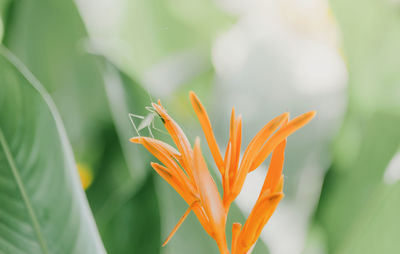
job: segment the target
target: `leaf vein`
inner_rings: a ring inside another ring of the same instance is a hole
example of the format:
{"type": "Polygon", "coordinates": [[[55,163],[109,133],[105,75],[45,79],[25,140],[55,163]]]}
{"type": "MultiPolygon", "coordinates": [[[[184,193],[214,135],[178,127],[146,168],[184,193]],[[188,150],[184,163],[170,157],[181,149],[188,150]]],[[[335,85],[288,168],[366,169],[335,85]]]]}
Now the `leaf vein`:
{"type": "Polygon", "coordinates": [[[12,155],[7,142],[4,136],[2,129],[0,127],[0,143],[6,156],[7,161],[9,164],[13,176],[15,180],[22,197],[32,223],[33,228],[38,239],[38,242],[44,254],[48,254],[47,246],[43,237],[39,222],[38,221],[37,216],[32,206],[26,191],[19,172],[12,155]]]}

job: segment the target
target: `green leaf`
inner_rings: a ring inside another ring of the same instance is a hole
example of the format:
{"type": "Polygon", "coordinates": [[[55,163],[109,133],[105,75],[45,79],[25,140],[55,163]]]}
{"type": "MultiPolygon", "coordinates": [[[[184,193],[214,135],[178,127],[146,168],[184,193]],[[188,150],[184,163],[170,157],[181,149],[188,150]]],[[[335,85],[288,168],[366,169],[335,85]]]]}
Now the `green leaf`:
{"type": "Polygon", "coordinates": [[[144,108],[150,104],[150,97],[137,83],[122,72],[121,72],[112,64],[105,60],[105,68],[104,81],[106,93],[110,108],[114,125],[115,125],[122,149],[123,154],[136,186],[140,185],[140,181],[145,178],[148,172],[148,160],[145,158],[149,158],[145,154],[141,153],[137,146],[134,145],[128,140],[133,137],[137,136],[131,122],[130,113],[143,116],[150,113],[144,108]]]}
{"type": "Polygon", "coordinates": [[[52,97],[61,115],[77,161],[91,166],[101,152],[97,149],[99,141],[97,137],[103,123],[111,121],[103,87],[102,74],[96,56],[90,55],[87,51],[87,35],[84,25],[73,1],[58,1],[38,0],[36,1],[13,1],[8,11],[4,43],[28,68],[41,82],[52,97]]]}
{"type": "Polygon", "coordinates": [[[88,199],[94,215],[101,235],[108,253],[112,254],[137,253],[159,253],[161,248],[160,241],[160,218],[157,198],[153,181],[151,176],[146,179],[140,184],[136,183],[134,179],[130,176],[130,172],[124,159],[120,144],[113,125],[103,131],[104,143],[102,149],[101,160],[95,165],[96,175],[94,182],[87,191],[88,199]]]}
{"type": "MultiPolygon", "coordinates": [[[[343,244],[354,237],[354,232],[362,232],[366,234],[372,230],[368,225],[368,220],[364,220],[364,224],[360,222],[361,219],[371,213],[371,209],[379,204],[384,199],[388,196],[394,198],[390,202],[395,202],[396,211],[400,209],[400,203],[396,201],[397,197],[394,195],[387,195],[391,188],[383,191],[383,175],[388,164],[396,152],[400,144],[400,132],[397,130],[400,125],[400,116],[377,113],[364,123],[364,128],[361,129],[361,148],[355,163],[346,168],[341,168],[334,164],[330,170],[325,180],[319,206],[317,212],[317,221],[323,226],[326,231],[329,249],[334,253],[343,247],[343,244]]],[[[391,211],[386,209],[381,216],[382,222],[388,219],[397,219],[394,217],[390,217],[391,211]]],[[[400,227],[397,228],[391,227],[391,234],[400,235],[400,227]]],[[[371,243],[366,241],[360,244],[366,244],[371,243]]]]}
{"type": "Polygon", "coordinates": [[[334,145],[334,152],[333,163],[325,179],[316,215],[316,221],[321,231],[325,233],[326,242],[329,253],[400,253],[400,247],[394,236],[400,235],[400,228],[397,215],[400,209],[398,184],[387,186],[383,181],[383,177],[386,167],[400,146],[400,101],[398,97],[400,78],[398,74],[398,67],[400,63],[400,17],[394,2],[377,0],[367,1],[357,0],[353,1],[339,0],[331,0],[331,5],[340,26],[346,62],[349,70],[349,107],[343,126],[334,145]]]}
{"type": "Polygon", "coordinates": [[[24,253],[105,253],[78,177],[72,151],[59,115],[50,97],[43,87],[16,58],[3,48],[0,48],[0,191],[0,253],[24,253]]]}
{"type": "Polygon", "coordinates": [[[351,229],[349,236],[345,239],[337,253],[344,254],[364,254],[387,253],[400,253],[400,242],[397,240],[400,233],[400,221],[398,217],[400,213],[400,183],[388,186],[383,184],[379,184],[371,195],[365,208],[356,220],[351,229]]]}

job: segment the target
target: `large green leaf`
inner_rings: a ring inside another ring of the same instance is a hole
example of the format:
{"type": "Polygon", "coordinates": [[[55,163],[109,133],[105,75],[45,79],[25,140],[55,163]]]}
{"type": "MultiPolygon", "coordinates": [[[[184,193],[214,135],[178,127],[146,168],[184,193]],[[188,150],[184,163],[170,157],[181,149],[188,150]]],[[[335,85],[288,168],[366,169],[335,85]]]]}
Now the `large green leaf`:
{"type": "Polygon", "coordinates": [[[20,62],[4,49],[0,47],[0,194],[0,253],[95,253],[105,253],[83,191],[79,181],[72,151],[59,115],[53,103],[48,94],[39,83],[20,62]]]}
{"type": "Polygon", "coordinates": [[[77,160],[90,165],[96,161],[99,153],[98,144],[101,140],[96,139],[104,123],[110,120],[102,80],[102,75],[96,57],[88,53],[86,46],[87,35],[84,25],[73,1],[59,1],[38,0],[34,1],[13,1],[7,13],[7,21],[5,29],[4,43],[30,70],[36,76],[51,95],[58,109],[65,124],[66,130],[77,160]]]}
{"type": "MultiPolygon", "coordinates": [[[[30,1],[18,1],[11,10],[10,17],[5,43],[28,65],[50,91],[66,123],[66,128],[73,146],[77,159],[89,165],[94,173],[94,180],[87,192],[88,198],[106,248],[108,253],[129,253],[133,251],[143,253],[156,253],[159,248],[158,239],[160,234],[158,209],[151,180],[146,180],[145,170],[141,165],[141,157],[135,153],[126,154],[125,159],[120,146],[126,146],[130,143],[124,135],[119,143],[109,115],[110,109],[115,111],[116,121],[126,121],[124,125],[117,125],[130,129],[128,114],[119,110],[124,101],[117,100],[117,103],[108,105],[100,67],[103,59],[86,53],[87,40],[85,29],[73,1],[57,1],[39,0],[34,2],[30,1]],[[139,222],[152,221],[146,228],[139,222]],[[150,235],[146,241],[141,240],[144,233],[150,235]],[[141,203],[144,198],[147,202],[141,203]],[[150,242],[156,241],[157,245],[150,242]]],[[[118,96],[118,87],[107,86],[111,96],[118,96]]]]}
{"type": "Polygon", "coordinates": [[[148,177],[147,180],[139,184],[130,176],[130,172],[124,159],[120,144],[114,126],[110,126],[101,133],[104,140],[101,157],[95,166],[96,172],[96,177],[92,185],[87,191],[88,199],[104,242],[107,252],[111,254],[138,253],[159,253],[160,247],[160,218],[157,198],[152,177],[148,177]]]}
{"type": "MultiPolygon", "coordinates": [[[[400,142],[400,132],[397,130],[400,125],[400,118],[393,115],[375,114],[369,121],[365,122],[365,129],[361,129],[362,142],[358,157],[355,163],[348,168],[340,168],[334,164],[326,178],[317,214],[317,219],[325,228],[328,238],[328,245],[332,251],[337,251],[347,238],[352,238],[354,230],[369,230],[366,224],[359,223],[360,218],[371,212],[371,207],[376,206],[375,202],[380,202],[387,194],[379,190],[383,184],[383,174],[389,162],[398,149],[400,142]]],[[[392,232],[394,234],[400,234],[400,227],[392,232]]],[[[397,205],[399,210],[400,205],[397,205]]]]}
{"type": "Polygon", "coordinates": [[[364,209],[356,219],[352,226],[347,238],[343,242],[337,253],[344,254],[364,254],[387,253],[400,253],[400,242],[397,240],[400,233],[400,221],[398,217],[400,213],[400,183],[388,186],[382,183],[380,183],[370,197],[364,209]]]}
{"type": "Polygon", "coordinates": [[[330,0],[332,7],[342,31],[345,56],[349,70],[349,108],[342,128],[334,145],[334,158],[332,166],[326,176],[316,216],[317,223],[325,234],[326,244],[329,253],[400,253],[400,246],[394,237],[400,235],[400,229],[397,216],[400,210],[398,194],[399,184],[389,185],[383,182],[383,175],[389,162],[398,150],[400,143],[400,105],[398,95],[400,80],[398,73],[400,45],[400,18],[398,11],[390,1],[361,1],[330,0]]]}

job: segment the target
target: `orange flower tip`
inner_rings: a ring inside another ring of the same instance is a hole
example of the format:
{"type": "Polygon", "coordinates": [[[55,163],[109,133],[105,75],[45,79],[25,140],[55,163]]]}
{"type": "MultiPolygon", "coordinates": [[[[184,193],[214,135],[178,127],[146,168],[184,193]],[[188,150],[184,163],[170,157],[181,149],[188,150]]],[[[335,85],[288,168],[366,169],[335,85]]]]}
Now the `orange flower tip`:
{"type": "Polygon", "coordinates": [[[306,113],[303,114],[303,118],[306,119],[308,120],[306,121],[308,121],[314,118],[316,114],[316,112],[317,111],[313,110],[311,111],[310,111],[306,113]]]}
{"type": "Polygon", "coordinates": [[[290,114],[289,112],[285,112],[283,113],[279,116],[278,116],[276,120],[276,124],[280,124],[285,121],[287,121],[288,118],[289,120],[290,114]]]}
{"type": "Polygon", "coordinates": [[[188,208],[182,216],[176,225],[168,236],[164,243],[162,245],[163,248],[172,238],[173,236],[174,235],[185,220],[191,211],[193,207],[197,202],[196,200],[195,202],[193,202],[191,206],[188,207],[188,208]]]}
{"type": "Polygon", "coordinates": [[[191,103],[192,103],[193,109],[194,107],[196,111],[197,110],[203,114],[204,112],[202,105],[199,99],[195,93],[191,91],[189,95],[191,103]]]}
{"type": "Polygon", "coordinates": [[[141,143],[141,139],[143,138],[140,137],[132,137],[134,138],[130,138],[130,142],[135,143],[141,143]]]}
{"type": "Polygon", "coordinates": [[[163,108],[160,101],[158,101],[158,104],[153,102],[152,104],[151,102],[151,104],[156,111],[162,111],[163,109],[163,108]]]}
{"type": "Polygon", "coordinates": [[[316,111],[313,110],[306,113],[300,115],[295,118],[288,123],[291,127],[289,128],[293,128],[292,127],[296,130],[302,127],[308,123],[310,121],[311,121],[316,114],[316,111]]]}
{"type": "Polygon", "coordinates": [[[289,113],[287,112],[284,113],[278,116],[271,120],[271,122],[267,124],[270,124],[269,129],[273,131],[274,130],[279,126],[286,122],[289,117],[289,113]]]}
{"type": "Polygon", "coordinates": [[[195,102],[199,101],[199,100],[196,94],[192,91],[190,91],[189,94],[189,99],[193,102],[191,103],[195,102]]]}
{"type": "Polygon", "coordinates": [[[292,121],[296,122],[299,126],[303,126],[313,119],[316,114],[316,111],[312,110],[314,111],[310,111],[299,116],[292,120],[292,121]]]}
{"type": "Polygon", "coordinates": [[[288,119],[290,117],[290,113],[288,112],[284,112],[282,115],[283,118],[287,118],[288,119]]]}
{"type": "Polygon", "coordinates": [[[165,109],[163,108],[161,104],[159,105],[155,104],[157,103],[152,103],[152,105],[158,115],[163,123],[165,124],[165,120],[163,115],[167,114],[166,113],[165,109]]]}
{"type": "Polygon", "coordinates": [[[197,97],[195,93],[193,92],[195,91],[189,91],[189,96],[190,98],[195,97],[197,97]]]}

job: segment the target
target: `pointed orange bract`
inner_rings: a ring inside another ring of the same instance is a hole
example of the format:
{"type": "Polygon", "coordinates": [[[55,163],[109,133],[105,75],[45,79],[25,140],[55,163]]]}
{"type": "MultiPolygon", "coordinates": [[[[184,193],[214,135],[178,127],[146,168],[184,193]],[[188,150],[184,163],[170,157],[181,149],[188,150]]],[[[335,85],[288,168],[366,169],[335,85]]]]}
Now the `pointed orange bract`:
{"type": "Polygon", "coordinates": [[[179,228],[183,222],[187,217],[190,213],[190,212],[193,208],[198,202],[199,201],[195,201],[186,211],[182,216],[174,228],[170,233],[164,242],[162,246],[163,247],[168,243],[179,228]]]}
{"type": "Polygon", "coordinates": [[[256,242],[263,228],[275,210],[279,202],[283,197],[282,189],[283,187],[283,178],[282,171],[284,159],[284,152],[286,144],[286,140],[284,140],[273,153],[267,175],[258,199],[245,224],[238,237],[235,248],[236,252],[232,252],[232,254],[245,254],[256,242]]]}
{"type": "Polygon", "coordinates": [[[228,248],[226,242],[225,227],[226,219],[225,211],[223,207],[222,202],[217,187],[214,182],[209,172],[205,161],[202,155],[200,148],[200,141],[198,137],[195,142],[194,153],[194,171],[193,171],[196,183],[199,188],[200,195],[200,199],[208,218],[214,233],[213,237],[216,241],[222,253],[229,253],[228,248]]]}
{"type": "Polygon", "coordinates": [[[289,121],[289,113],[283,113],[267,123],[251,141],[245,151],[242,159],[240,159],[242,132],[242,117],[234,115],[236,110],[232,109],[229,131],[229,140],[223,158],[216,140],[209,117],[203,105],[194,93],[190,92],[190,100],[205,135],[211,153],[216,165],[222,176],[223,195],[222,200],[215,183],[210,173],[200,148],[200,141],[198,137],[193,148],[181,128],[167,113],[160,102],[151,104],[160,117],[177,148],[154,138],[144,137],[134,137],[129,141],[142,145],[164,165],[152,162],[151,165],[156,172],[173,187],[189,206],[167,238],[163,245],[167,244],[191,211],[193,211],[206,232],[215,240],[221,253],[230,254],[226,240],[225,228],[228,212],[231,204],[239,194],[243,186],[247,174],[260,166],[272,152],[271,160],[267,175],[258,198],[245,224],[234,223],[232,229],[231,254],[244,254],[249,253],[260,235],[263,228],[272,215],[283,196],[282,192],[284,179],[282,173],[286,141],[287,137],[310,121],[316,115],[314,110],[297,117],[289,121]]]}
{"type": "Polygon", "coordinates": [[[256,156],[250,168],[250,172],[256,169],[262,163],[281,141],[285,139],[294,132],[302,127],[306,124],[315,116],[316,112],[314,111],[310,111],[299,116],[295,118],[288,123],[274,134],[264,145],[256,156]]]}
{"type": "Polygon", "coordinates": [[[224,164],[222,158],[221,153],[216,141],[208,115],[204,107],[194,92],[190,92],[189,95],[193,108],[199,120],[209,146],[210,150],[219,170],[222,174],[223,164],[224,164]]]}

